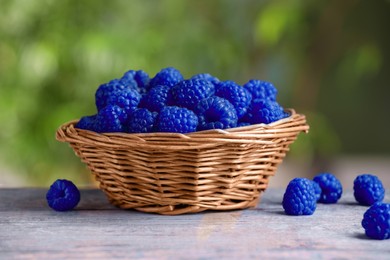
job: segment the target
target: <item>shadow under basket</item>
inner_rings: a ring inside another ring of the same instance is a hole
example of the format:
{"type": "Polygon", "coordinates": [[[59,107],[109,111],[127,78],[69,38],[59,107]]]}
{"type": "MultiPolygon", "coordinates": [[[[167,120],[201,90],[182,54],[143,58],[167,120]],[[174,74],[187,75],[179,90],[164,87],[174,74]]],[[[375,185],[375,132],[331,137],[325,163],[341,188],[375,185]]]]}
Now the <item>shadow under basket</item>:
{"type": "Polygon", "coordinates": [[[100,188],[107,196],[110,203],[124,209],[134,209],[139,211],[171,215],[200,212],[207,210],[227,210],[242,209],[256,206],[263,191],[267,188],[270,177],[274,175],[278,165],[282,162],[291,143],[295,141],[300,132],[308,132],[309,127],[304,116],[290,109],[291,116],[268,125],[260,124],[221,130],[211,130],[195,132],[186,134],[172,133],[155,133],[135,134],[119,133],[101,134],[73,127],[77,120],[64,124],[57,130],[56,137],[59,141],[68,142],[75,152],[88,167],[99,183],[100,188]]]}

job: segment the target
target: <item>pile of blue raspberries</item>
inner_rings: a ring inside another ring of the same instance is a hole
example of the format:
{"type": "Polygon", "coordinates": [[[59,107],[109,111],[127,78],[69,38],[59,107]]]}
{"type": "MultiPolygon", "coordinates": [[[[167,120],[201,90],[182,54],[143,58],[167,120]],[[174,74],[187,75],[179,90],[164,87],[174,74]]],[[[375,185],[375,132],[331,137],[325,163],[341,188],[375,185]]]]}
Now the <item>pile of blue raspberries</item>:
{"type": "Polygon", "coordinates": [[[128,70],[121,78],[112,80],[99,86],[95,95],[97,114],[82,117],[76,125],[77,128],[103,133],[123,132],[130,133],[168,132],[177,133],[186,133],[211,129],[224,129],[261,123],[268,124],[290,116],[276,100],[277,90],[271,83],[260,80],[250,80],[242,86],[232,81],[221,81],[217,78],[209,74],[197,74],[188,79],[184,79],[180,71],[172,67],[161,69],[152,79],[145,71],[128,70]]]}

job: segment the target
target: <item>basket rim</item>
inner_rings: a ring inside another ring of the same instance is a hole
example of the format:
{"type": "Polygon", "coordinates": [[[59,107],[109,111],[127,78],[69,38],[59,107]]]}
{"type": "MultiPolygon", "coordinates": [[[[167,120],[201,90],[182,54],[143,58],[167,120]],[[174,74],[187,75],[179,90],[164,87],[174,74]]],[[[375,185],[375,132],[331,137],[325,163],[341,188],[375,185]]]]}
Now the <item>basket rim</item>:
{"type": "Polygon", "coordinates": [[[201,149],[210,146],[214,146],[215,142],[232,143],[254,143],[266,145],[275,143],[269,140],[270,138],[281,139],[285,137],[295,136],[300,132],[308,133],[309,127],[306,122],[306,116],[296,113],[294,109],[286,109],[290,116],[268,124],[255,124],[251,125],[226,129],[216,129],[206,130],[182,134],[183,133],[167,133],[163,132],[145,133],[99,133],[87,130],[75,128],[75,124],[80,120],[78,119],[72,120],[63,124],[57,129],[56,138],[58,141],[72,143],[89,143],[95,145],[109,146],[113,145],[116,147],[120,146],[133,147],[139,145],[156,147],[168,149],[173,145],[172,149],[187,148],[201,145],[201,149]]]}

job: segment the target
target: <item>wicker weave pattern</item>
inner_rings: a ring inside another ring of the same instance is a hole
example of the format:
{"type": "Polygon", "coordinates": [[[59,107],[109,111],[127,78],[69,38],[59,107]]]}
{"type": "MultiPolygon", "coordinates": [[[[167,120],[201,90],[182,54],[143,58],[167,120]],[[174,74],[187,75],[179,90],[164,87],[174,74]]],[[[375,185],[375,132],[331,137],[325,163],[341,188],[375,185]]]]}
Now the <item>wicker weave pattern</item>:
{"type": "Polygon", "coordinates": [[[58,129],[56,137],[59,141],[68,142],[82,161],[86,163],[111,203],[121,208],[128,209],[132,208],[140,211],[174,215],[179,214],[200,212],[206,210],[223,210],[242,209],[255,206],[258,202],[261,192],[267,188],[270,176],[274,175],[277,168],[285,156],[289,146],[297,137],[300,132],[307,132],[309,128],[303,115],[297,114],[291,109],[292,115],[288,118],[266,125],[262,124],[224,130],[211,130],[186,134],[166,133],[131,134],[99,134],[74,128],[75,121],[64,124],[58,129]]]}

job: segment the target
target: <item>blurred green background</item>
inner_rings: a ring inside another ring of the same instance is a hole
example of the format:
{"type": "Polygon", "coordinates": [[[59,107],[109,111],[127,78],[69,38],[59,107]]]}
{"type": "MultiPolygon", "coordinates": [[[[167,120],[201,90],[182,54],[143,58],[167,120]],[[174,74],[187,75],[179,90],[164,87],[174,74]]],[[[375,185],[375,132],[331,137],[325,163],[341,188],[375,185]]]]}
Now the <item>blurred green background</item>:
{"type": "Polygon", "coordinates": [[[129,69],[141,69],[153,76],[162,68],[170,66],[178,68],[186,78],[198,73],[208,72],[223,80],[234,80],[241,84],[252,78],[272,81],[279,91],[279,102],[285,107],[291,107],[307,115],[311,130],[310,135],[301,135],[288,156],[289,160],[305,161],[307,172],[329,168],[332,161],[345,156],[389,158],[390,130],[389,107],[390,87],[390,1],[336,0],[322,1],[200,0],[161,0],[108,1],[0,0],[0,120],[2,124],[0,134],[0,186],[7,183],[31,186],[49,185],[57,178],[71,179],[80,185],[90,183],[92,178],[68,145],[55,141],[55,131],[61,124],[84,115],[95,113],[94,92],[99,85],[121,75],[129,69]]]}

